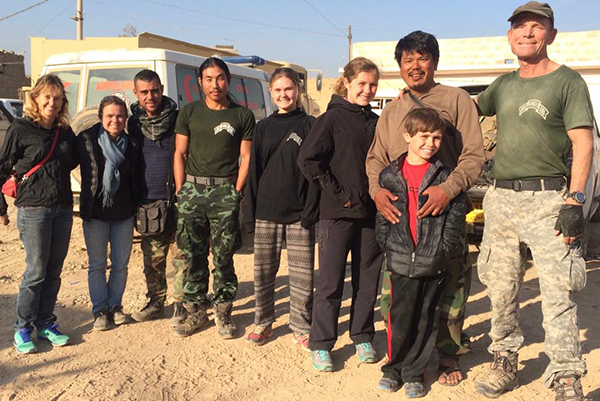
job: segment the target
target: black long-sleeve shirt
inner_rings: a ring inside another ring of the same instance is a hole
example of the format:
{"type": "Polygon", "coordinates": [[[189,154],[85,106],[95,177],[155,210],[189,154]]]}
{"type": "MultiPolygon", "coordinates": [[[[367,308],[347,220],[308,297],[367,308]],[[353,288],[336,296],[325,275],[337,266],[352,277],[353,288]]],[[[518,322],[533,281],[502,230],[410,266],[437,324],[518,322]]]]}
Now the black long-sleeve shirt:
{"type": "MultiPolygon", "coordinates": [[[[70,177],[71,170],[77,166],[78,160],[75,148],[75,136],[70,126],[58,128],[59,134],[56,146],[50,158],[33,174],[29,178],[18,185],[17,197],[15,201],[15,206],[26,207],[64,205],[73,205],[73,200],[70,177]]],[[[8,130],[0,152],[0,184],[4,183],[9,177],[14,166],[17,173],[17,180],[21,180],[28,171],[46,157],[50,150],[57,128],[56,124],[50,129],[46,129],[39,124],[28,118],[16,118],[8,130]]],[[[7,213],[7,205],[4,195],[0,193],[0,216],[7,213]]]]}
{"type": "Polygon", "coordinates": [[[243,222],[248,231],[252,231],[256,219],[264,220],[284,224],[294,223],[299,221],[306,227],[318,221],[318,206],[319,190],[305,179],[298,167],[296,162],[300,149],[316,118],[307,115],[301,109],[288,113],[275,113],[257,124],[254,131],[248,179],[246,187],[243,212],[243,222]]]}

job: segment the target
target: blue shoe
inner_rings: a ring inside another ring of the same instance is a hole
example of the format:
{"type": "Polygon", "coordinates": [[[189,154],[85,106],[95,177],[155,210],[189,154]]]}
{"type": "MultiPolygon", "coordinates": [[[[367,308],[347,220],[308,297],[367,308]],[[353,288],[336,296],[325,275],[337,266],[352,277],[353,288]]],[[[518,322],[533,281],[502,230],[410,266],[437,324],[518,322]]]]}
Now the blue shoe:
{"type": "Polygon", "coordinates": [[[26,354],[33,353],[37,352],[37,348],[34,342],[31,337],[33,329],[29,328],[24,328],[15,332],[14,339],[13,343],[16,349],[17,353],[22,354],[26,354]]]}
{"type": "Polygon", "coordinates": [[[311,352],[311,360],[313,368],[319,371],[326,372],[332,372],[334,369],[330,354],[330,352],[325,350],[315,350],[311,352]]]}
{"type": "Polygon", "coordinates": [[[62,333],[58,329],[58,324],[54,324],[49,326],[42,330],[37,329],[37,336],[38,340],[43,341],[50,342],[54,346],[59,346],[57,347],[68,345],[70,341],[70,337],[62,333]]]}
{"type": "Polygon", "coordinates": [[[419,382],[409,382],[404,385],[406,398],[419,398],[423,397],[427,394],[424,387],[423,383],[419,382]]]}
{"type": "Polygon", "coordinates": [[[356,353],[360,362],[363,363],[377,363],[377,356],[370,342],[365,342],[355,346],[356,348],[356,353]]]}
{"type": "Polygon", "coordinates": [[[380,390],[386,391],[389,392],[395,392],[399,390],[400,384],[397,380],[390,378],[386,377],[382,377],[379,381],[378,385],[380,390]]]}

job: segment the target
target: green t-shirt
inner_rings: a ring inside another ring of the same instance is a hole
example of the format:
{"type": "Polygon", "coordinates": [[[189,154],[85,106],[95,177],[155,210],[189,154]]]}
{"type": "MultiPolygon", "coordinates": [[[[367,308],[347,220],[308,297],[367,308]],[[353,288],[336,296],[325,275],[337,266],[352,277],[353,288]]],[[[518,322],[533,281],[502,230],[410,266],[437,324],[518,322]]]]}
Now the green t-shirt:
{"type": "Polygon", "coordinates": [[[255,123],[254,114],[248,109],[232,102],[228,108],[223,110],[212,110],[207,107],[204,100],[199,100],[184,106],[179,113],[174,132],[190,137],[186,174],[207,177],[227,177],[237,173],[241,141],[246,140],[251,141],[255,123]]]}
{"type": "Polygon", "coordinates": [[[568,130],[580,127],[592,127],[593,121],[590,98],[586,84],[578,73],[563,65],[556,70],[541,77],[529,78],[521,78],[518,71],[503,75],[497,79],[482,93],[478,96],[478,103],[484,115],[497,115],[497,145],[495,157],[495,163],[490,175],[494,179],[505,180],[529,179],[570,176],[566,163],[572,148],[572,143],[567,134],[568,130]]]}

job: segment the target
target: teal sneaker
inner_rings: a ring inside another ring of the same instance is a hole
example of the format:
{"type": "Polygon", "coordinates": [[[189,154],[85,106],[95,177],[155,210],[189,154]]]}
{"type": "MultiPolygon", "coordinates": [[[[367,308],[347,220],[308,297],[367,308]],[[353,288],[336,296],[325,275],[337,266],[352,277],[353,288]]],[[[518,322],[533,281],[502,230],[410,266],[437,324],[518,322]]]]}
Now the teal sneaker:
{"type": "Polygon", "coordinates": [[[26,354],[33,353],[37,352],[37,348],[34,342],[31,337],[33,330],[30,328],[24,328],[15,332],[14,339],[13,343],[16,349],[17,353],[22,354],[26,354]]]}
{"type": "Polygon", "coordinates": [[[356,347],[356,353],[361,364],[362,363],[377,363],[377,356],[370,342],[366,342],[364,343],[358,344],[354,347],[356,347]]]}
{"type": "Polygon", "coordinates": [[[330,352],[325,350],[315,350],[311,352],[311,360],[313,368],[319,371],[326,372],[332,372],[334,369],[330,354],[330,352]]]}
{"type": "Polygon", "coordinates": [[[58,329],[58,324],[54,324],[49,326],[42,330],[37,329],[37,336],[38,340],[42,341],[49,342],[54,346],[61,347],[59,346],[64,346],[70,343],[70,337],[62,333],[58,329]]]}

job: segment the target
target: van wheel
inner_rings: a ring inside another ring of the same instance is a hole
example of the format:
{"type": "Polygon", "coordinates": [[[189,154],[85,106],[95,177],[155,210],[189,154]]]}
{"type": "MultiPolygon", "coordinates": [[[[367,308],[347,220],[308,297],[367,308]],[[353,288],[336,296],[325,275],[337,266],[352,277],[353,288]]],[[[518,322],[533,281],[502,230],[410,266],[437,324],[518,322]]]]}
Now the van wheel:
{"type": "Polygon", "coordinates": [[[98,110],[99,104],[88,106],[75,114],[71,121],[71,127],[75,134],[78,135],[82,132],[100,122],[98,115],[98,110]]]}

